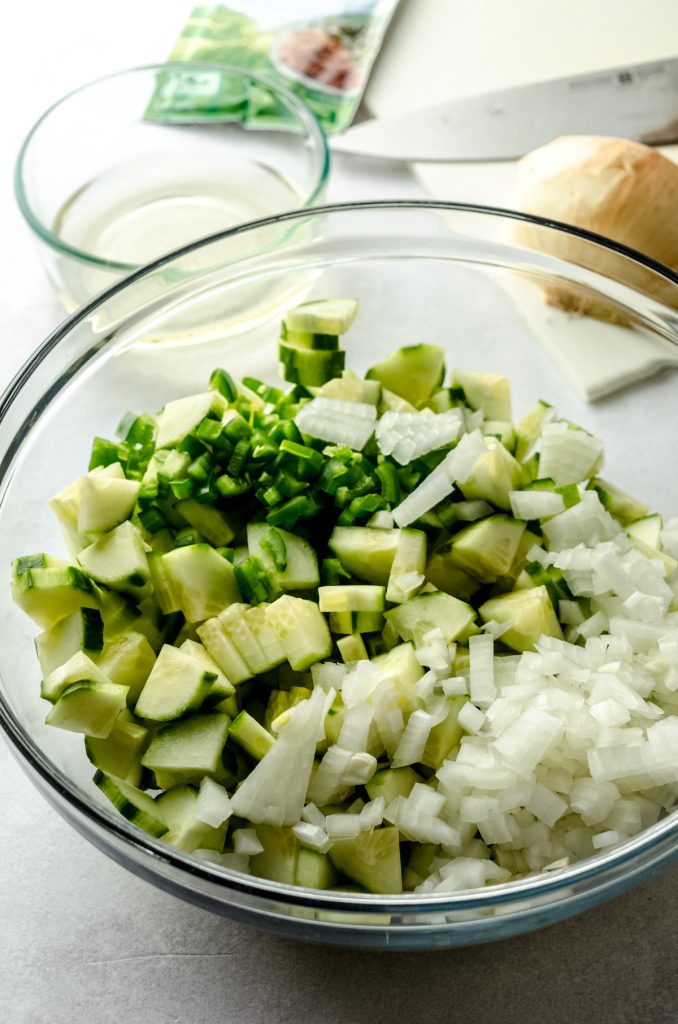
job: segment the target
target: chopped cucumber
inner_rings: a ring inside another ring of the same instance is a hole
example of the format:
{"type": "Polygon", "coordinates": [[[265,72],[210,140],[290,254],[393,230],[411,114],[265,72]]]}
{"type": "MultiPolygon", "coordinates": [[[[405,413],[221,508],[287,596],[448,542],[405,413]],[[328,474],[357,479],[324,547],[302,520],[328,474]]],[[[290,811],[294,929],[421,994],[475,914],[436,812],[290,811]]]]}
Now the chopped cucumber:
{"type": "Polygon", "coordinates": [[[476,578],[482,583],[489,583],[508,573],[512,565],[525,528],[525,523],[503,515],[496,515],[479,520],[466,527],[454,536],[450,555],[452,562],[465,572],[476,578]]]}
{"type": "Polygon", "coordinates": [[[168,831],[168,827],[160,817],[157,804],[150,796],[124,781],[97,770],[94,777],[94,783],[111,802],[119,813],[133,824],[150,834],[157,837],[161,837],[168,831]]]}
{"type": "Polygon", "coordinates": [[[330,632],[326,622],[317,605],[310,601],[284,595],[266,608],[266,618],[268,622],[277,633],[290,666],[297,671],[303,671],[315,663],[329,657],[332,647],[330,632]]]}
{"type": "Polygon", "coordinates": [[[149,553],[148,561],[156,593],[163,612],[167,613],[181,611],[188,622],[200,622],[213,617],[228,605],[240,600],[240,593],[233,565],[213,548],[206,544],[194,544],[180,547],[165,554],[149,553]]]}
{"type": "Polygon", "coordinates": [[[192,785],[179,785],[159,795],[155,801],[158,814],[168,827],[164,840],[179,849],[190,853],[197,849],[207,849],[221,851],[224,845],[228,826],[227,820],[216,828],[197,817],[199,791],[192,785]]]}
{"type": "Polygon", "coordinates": [[[390,530],[366,527],[348,527],[336,526],[328,540],[328,546],[348,572],[366,582],[387,586],[401,532],[396,529],[390,530]]]}
{"type": "Polygon", "coordinates": [[[156,773],[160,772],[172,773],[175,779],[185,782],[199,782],[205,774],[218,780],[224,770],[222,755],[227,740],[230,722],[228,715],[213,711],[188,716],[160,728],[153,738],[142,758],[142,764],[156,773]]]}
{"type": "Polygon", "coordinates": [[[128,703],[135,704],[148,677],[156,661],[156,654],[145,635],[134,631],[117,634],[113,639],[107,641],[102,651],[96,660],[99,668],[112,682],[128,687],[128,703]]]}
{"type": "Polygon", "coordinates": [[[81,478],[77,519],[77,530],[81,538],[108,532],[127,520],[134,509],[141,484],[137,481],[121,479],[109,475],[89,473],[81,478]]]}
{"type": "Polygon", "coordinates": [[[41,685],[41,697],[52,702],[56,701],[67,687],[75,683],[92,680],[107,683],[112,681],[99,666],[82,651],[78,651],[66,661],[43,678],[41,685]]]}
{"type": "Polygon", "coordinates": [[[477,458],[468,478],[459,484],[461,491],[467,499],[482,499],[503,510],[511,511],[510,492],[518,488],[522,479],[521,466],[503,445],[491,437],[488,441],[488,450],[477,458]]]}
{"type": "Polygon", "coordinates": [[[382,612],[385,608],[385,588],[380,586],[357,584],[349,585],[323,586],[318,589],[319,605],[321,612],[382,612]]]}
{"type": "Polygon", "coordinates": [[[271,527],[265,523],[252,523],[247,526],[247,538],[249,554],[259,559],[264,568],[275,582],[277,589],[284,591],[307,590],[319,585],[318,557],[310,542],[286,530],[271,527]],[[270,538],[271,534],[275,535],[284,549],[284,564],[279,560],[277,565],[272,551],[270,538]]]}
{"type": "Polygon", "coordinates": [[[370,781],[366,784],[365,788],[371,800],[375,800],[379,797],[383,797],[387,807],[398,795],[407,798],[415,785],[423,782],[423,777],[410,766],[404,766],[397,768],[384,768],[376,772],[370,781]]]}
{"type": "Polygon", "coordinates": [[[71,684],[64,689],[49,712],[45,720],[47,724],[70,731],[82,733],[92,737],[106,738],[110,733],[119,714],[126,706],[127,688],[107,681],[87,679],[71,684]]]}
{"type": "Polygon", "coordinates": [[[344,370],[345,353],[342,349],[336,351],[304,348],[280,341],[278,350],[280,365],[280,374],[283,379],[309,387],[319,387],[340,374],[344,370]]]}
{"type": "Polygon", "coordinates": [[[229,736],[252,757],[258,761],[266,754],[275,741],[273,736],[246,711],[241,711],[231,723],[229,729],[229,736]]]}
{"type": "Polygon", "coordinates": [[[286,315],[286,324],[291,330],[325,334],[341,335],[346,332],[356,319],[358,308],[358,301],[354,299],[330,299],[328,300],[313,300],[289,310],[286,315]]]}
{"type": "Polygon", "coordinates": [[[421,763],[431,768],[436,769],[440,768],[443,762],[458,745],[464,729],[458,723],[459,713],[468,700],[468,696],[457,696],[449,699],[449,710],[446,718],[431,729],[421,759],[421,763]]]}
{"type": "Polygon", "coordinates": [[[424,406],[432,394],[442,383],[445,370],[443,349],[436,345],[421,344],[401,348],[371,368],[366,375],[367,379],[379,381],[384,389],[395,394],[416,408],[424,406]]]}
{"type": "Polygon", "coordinates": [[[156,447],[160,449],[173,448],[187,437],[206,418],[220,419],[228,406],[218,391],[209,391],[204,393],[183,398],[167,403],[157,419],[156,447]]]}
{"type": "Polygon", "coordinates": [[[330,851],[329,856],[337,869],[372,893],[402,893],[402,876],[398,828],[386,827],[363,833],[354,838],[336,841],[330,851]]]}
{"type": "Polygon", "coordinates": [[[628,535],[632,540],[641,542],[646,545],[661,552],[661,533],[663,526],[663,522],[660,515],[655,514],[636,519],[627,525],[626,530],[628,535]]]}
{"type": "Polygon", "coordinates": [[[87,736],[85,740],[85,749],[88,757],[94,766],[106,774],[111,775],[133,786],[139,786],[142,774],[141,758],[149,737],[148,729],[125,716],[123,712],[116,717],[112,730],[106,738],[87,736]]]}
{"type": "Polygon", "coordinates": [[[144,542],[140,532],[131,522],[127,521],[108,533],[80,552],[78,560],[83,569],[97,582],[115,590],[121,590],[135,594],[141,594],[146,588],[149,576],[149,572],[144,542]]]}
{"type": "Polygon", "coordinates": [[[507,378],[494,374],[470,370],[455,369],[452,374],[452,385],[463,389],[466,402],[472,409],[482,410],[485,418],[491,420],[510,421],[512,417],[510,383],[507,378]]]}
{"type": "Polygon", "coordinates": [[[210,691],[216,679],[216,674],[205,670],[204,665],[198,660],[170,645],[165,645],[161,650],[136,703],[135,713],[138,717],[155,721],[165,721],[178,718],[189,711],[199,708],[210,691]]]}
{"type": "Polygon", "coordinates": [[[15,561],[12,583],[12,598],[19,607],[43,629],[50,627],[83,607],[96,608],[99,602],[89,577],[77,567],[63,563],[59,565],[38,565],[17,573],[15,561]]]}
{"type": "Polygon", "coordinates": [[[99,609],[80,608],[71,615],[59,621],[36,637],[36,649],[43,676],[47,676],[80,650],[95,655],[103,649],[103,621],[99,609]]]}
{"type": "Polygon", "coordinates": [[[229,682],[236,685],[252,677],[252,672],[227,633],[224,624],[222,614],[203,623],[198,628],[197,633],[211,658],[215,661],[229,682]]]}
{"type": "Polygon", "coordinates": [[[532,589],[514,591],[490,599],[480,606],[479,613],[483,621],[495,621],[501,624],[510,623],[510,629],[501,635],[501,642],[517,651],[533,651],[540,636],[552,636],[562,639],[562,631],[546,587],[540,586],[532,589]]]}
{"type": "Polygon", "coordinates": [[[400,532],[389,577],[386,598],[391,603],[402,603],[412,598],[421,587],[425,581],[427,542],[426,534],[422,531],[413,529],[404,529],[400,532]]]}
{"type": "Polygon", "coordinates": [[[386,619],[393,623],[400,637],[404,640],[412,640],[418,645],[422,643],[425,635],[433,629],[440,629],[444,639],[447,643],[468,637],[468,629],[473,625],[476,615],[475,609],[470,605],[446,593],[439,592],[420,595],[386,613],[386,619]]]}
{"type": "Polygon", "coordinates": [[[234,530],[227,518],[220,510],[200,503],[193,499],[186,499],[177,503],[177,510],[183,519],[202,534],[207,541],[216,546],[225,546],[229,544],[235,535],[234,530]]]}

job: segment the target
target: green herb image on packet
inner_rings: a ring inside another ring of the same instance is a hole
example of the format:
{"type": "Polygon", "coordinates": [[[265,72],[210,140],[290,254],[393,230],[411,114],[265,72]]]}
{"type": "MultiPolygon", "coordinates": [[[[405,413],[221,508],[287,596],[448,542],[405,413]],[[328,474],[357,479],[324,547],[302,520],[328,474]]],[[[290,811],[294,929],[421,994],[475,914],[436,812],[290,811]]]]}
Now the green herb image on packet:
{"type": "MultiPolygon", "coordinates": [[[[236,0],[228,6],[196,6],[170,54],[170,60],[226,64],[261,75],[295,93],[311,109],[327,132],[343,131],[351,123],[397,0],[314,0],[312,5],[306,0],[236,0]]],[[[233,119],[255,127],[281,127],[286,121],[285,111],[272,90],[257,82],[238,81],[218,69],[186,73],[170,67],[159,75],[157,87],[146,112],[147,119],[171,122],[233,119]]]]}

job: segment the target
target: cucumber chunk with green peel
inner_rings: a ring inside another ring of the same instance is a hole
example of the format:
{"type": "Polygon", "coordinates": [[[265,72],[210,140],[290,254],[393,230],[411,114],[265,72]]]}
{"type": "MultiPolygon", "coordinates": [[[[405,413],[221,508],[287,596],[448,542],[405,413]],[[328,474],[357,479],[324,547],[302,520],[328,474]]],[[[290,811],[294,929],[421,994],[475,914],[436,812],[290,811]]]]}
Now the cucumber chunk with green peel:
{"type": "Polygon", "coordinates": [[[220,419],[228,407],[227,402],[219,392],[214,390],[186,397],[167,403],[157,419],[156,447],[160,449],[174,448],[206,418],[220,419]]]}
{"type": "Polygon", "coordinates": [[[128,703],[135,704],[156,661],[156,654],[146,637],[141,633],[133,631],[119,634],[107,642],[96,660],[99,668],[111,681],[128,687],[128,703]]]}
{"type": "Polygon", "coordinates": [[[146,548],[140,532],[131,522],[127,521],[103,536],[79,553],[78,561],[88,575],[97,582],[115,590],[122,590],[135,594],[141,594],[146,588],[150,576],[146,556],[146,548]]]}
{"type": "Polygon", "coordinates": [[[167,825],[160,818],[156,802],[147,794],[122,780],[109,775],[98,769],[94,777],[94,783],[111,802],[119,813],[129,821],[146,832],[156,837],[162,837],[168,830],[167,825]]]}
{"type": "Polygon", "coordinates": [[[459,483],[460,489],[467,500],[482,499],[502,510],[511,511],[510,492],[519,488],[522,481],[522,471],[520,465],[505,447],[493,438],[487,438],[488,450],[477,458],[467,479],[459,483]]]}
{"type": "Polygon", "coordinates": [[[112,730],[116,719],[122,710],[126,708],[127,688],[110,682],[87,679],[71,684],[64,689],[49,712],[45,720],[47,724],[66,730],[85,734],[93,737],[106,738],[112,730]]]}
{"type": "Polygon", "coordinates": [[[257,639],[258,627],[251,628],[252,619],[248,618],[249,606],[242,604],[233,604],[221,614],[220,619],[225,632],[250,670],[252,675],[260,675],[274,668],[285,660],[285,653],[276,632],[270,626],[265,608],[263,614],[264,622],[272,631],[278,643],[269,645],[265,651],[257,639]]]}
{"type": "Polygon", "coordinates": [[[225,771],[222,756],[228,736],[230,717],[219,712],[212,711],[204,713],[198,713],[161,727],[155,734],[142,758],[142,765],[154,771],[158,779],[158,773],[171,773],[176,780],[185,783],[199,783],[206,774],[218,781],[225,771]]]}
{"type": "Polygon", "coordinates": [[[344,368],[345,362],[345,353],[342,349],[337,351],[314,349],[310,349],[289,344],[285,342],[280,342],[278,352],[280,363],[280,375],[285,380],[308,387],[319,387],[340,374],[344,368]]]}
{"type": "Polygon", "coordinates": [[[75,683],[90,680],[107,683],[112,681],[106,674],[85,652],[78,651],[66,661],[43,678],[40,693],[42,698],[54,702],[58,699],[66,688],[75,683]]]}
{"type": "Polygon", "coordinates": [[[211,703],[217,700],[222,700],[235,693],[235,688],[226,677],[209,654],[203,645],[195,640],[187,638],[181,644],[179,649],[200,663],[206,671],[214,674],[216,678],[211,687],[208,695],[211,703]]]}
{"type": "Polygon", "coordinates": [[[409,765],[397,768],[384,768],[377,771],[365,787],[370,799],[375,800],[379,797],[384,797],[386,807],[397,797],[401,796],[407,798],[415,785],[424,782],[424,778],[409,765]]]}
{"type": "Polygon", "coordinates": [[[214,660],[229,681],[234,685],[241,683],[251,678],[253,673],[226,631],[222,618],[222,614],[206,621],[198,627],[197,632],[210,657],[214,660]]]}
{"type": "Polygon", "coordinates": [[[230,737],[252,757],[259,762],[275,742],[273,736],[244,709],[230,724],[229,733],[230,737]]]}
{"type": "Polygon", "coordinates": [[[176,508],[179,513],[186,522],[197,530],[213,545],[219,547],[228,546],[235,535],[234,530],[228,519],[221,510],[214,507],[202,504],[190,498],[178,502],[176,508]]]}
{"type": "Polygon", "coordinates": [[[166,842],[185,852],[193,852],[197,849],[223,850],[228,827],[228,820],[217,828],[201,820],[197,816],[199,791],[193,785],[181,785],[170,789],[158,796],[155,801],[158,813],[169,829],[163,837],[166,842]]]}
{"type": "Polygon", "coordinates": [[[275,582],[276,587],[283,591],[290,591],[311,589],[319,585],[318,559],[315,550],[310,542],[295,534],[277,527],[273,529],[267,523],[252,523],[247,526],[247,538],[249,554],[259,559],[264,568],[275,582]],[[285,564],[282,568],[280,561],[276,564],[268,540],[271,532],[278,535],[279,540],[284,546],[285,564]]]}
{"type": "Polygon", "coordinates": [[[332,641],[327,623],[317,605],[310,601],[283,595],[266,608],[266,618],[268,622],[277,633],[290,666],[297,671],[303,671],[316,662],[324,660],[330,656],[332,648],[332,641]]]}
{"type": "Polygon", "coordinates": [[[356,319],[358,308],[358,300],[350,298],[334,299],[312,300],[287,311],[285,321],[288,328],[292,330],[324,334],[340,335],[346,332],[356,319]]]}
{"type": "Polygon", "coordinates": [[[425,578],[438,589],[467,602],[473,597],[482,586],[481,581],[464,570],[456,563],[453,554],[453,539],[448,539],[436,545],[431,551],[426,563],[425,578]]]}
{"type": "Polygon", "coordinates": [[[130,517],[134,508],[140,488],[140,482],[101,474],[94,475],[90,473],[81,477],[77,519],[77,530],[82,538],[108,532],[121,524],[130,517]]]}
{"type": "Polygon", "coordinates": [[[553,407],[547,403],[540,400],[523,418],[516,427],[516,439],[515,456],[520,461],[524,461],[530,454],[538,439],[543,428],[555,414],[553,407]]]}
{"type": "Polygon", "coordinates": [[[386,613],[386,619],[392,623],[403,640],[411,640],[418,645],[422,643],[425,635],[433,629],[440,629],[444,640],[448,643],[455,641],[467,634],[467,630],[475,620],[476,612],[473,607],[446,593],[439,592],[420,595],[386,613]]]}
{"type": "Polygon", "coordinates": [[[394,827],[386,827],[363,833],[355,838],[340,840],[334,843],[329,852],[330,858],[338,870],[372,893],[402,893],[402,875],[398,829],[394,827]]]}
{"type": "Polygon", "coordinates": [[[444,760],[457,748],[463,734],[463,729],[458,722],[459,713],[468,700],[467,696],[459,696],[448,699],[449,708],[446,718],[433,727],[429,734],[420,763],[435,769],[440,768],[444,760]]]}
{"type": "Polygon", "coordinates": [[[378,585],[387,586],[400,536],[400,530],[395,529],[391,530],[367,527],[350,527],[336,526],[333,531],[327,545],[348,572],[360,579],[378,585]]]}
{"type": "Polygon", "coordinates": [[[48,628],[82,608],[96,608],[98,604],[98,597],[88,576],[80,568],[64,563],[59,566],[52,564],[27,568],[22,572],[17,572],[17,564],[21,565],[22,559],[15,560],[12,582],[12,597],[15,603],[37,624],[44,629],[48,628]]]}
{"type": "Polygon", "coordinates": [[[655,514],[642,517],[634,520],[626,526],[626,534],[634,541],[639,541],[646,545],[659,551],[662,549],[661,540],[661,533],[663,526],[662,516],[655,514]]]}
{"type": "Polygon", "coordinates": [[[280,336],[281,340],[291,345],[302,348],[307,348],[313,350],[325,350],[336,351],[339,347],[339,337],[337,334],[317,333],[306,331],[299,331],[288,328],[284,321],[281,325],[281,332],[280,336]]]}
{"type": "Polygon", "coordinates": [[[103,646],[103,621],[99,610],[91,608],[79,608],[77,611],[56,623],[36,637],[36,649],[43,677],[47,676],[79,651],[94,655],[101,651],[103,646]]]}
{"type": "Polygon", "coordinates": [[[363,584],[348,584],[350,585],[324,586],[318,588],[319,605],[321,612],[382,612],[385,608],[385,587],[363,584]]]}
{"type": "Polygon", "coordinates": [[[285,884],[295,885],[297,864],[300,846],[298,839],[290,828],[259,824],[256,828],[257,837],[264,848],[261,852],[251,857],[250,866],[252,873],[258,877],[285,884]]]}
{"type": "Polygon", "coordinates": [[[112,729],[107,738],[98,738],[90,736],[85,737],[85,749],[88,757],[94,766],[108,775],[112,775],[133,786],[139,786],[142,774],[141,757],[149,738],[149,732],[145,727],[126,716],[123,711],[116,719],[112,729]]]}
{"type": "Polygon", "coordinates": [[[88,473],[78,478],[49,499],[48,505],[59,521],[64,539],[69,550],[74,558],[87,541],[80,534],[78,522],[83,482],[87,479],[113,479],[124,481],[125,475],[121,463],[117,461],[106,466],[97,466],[88,473]]]}
{"type": "Polygon", "coordinates": [[[541,636],[550,636],[562,639],[563,634],[546,587],[542,585],[535,588],[510,592],[490,599],[480,606],[479,611],[480,616],[485,622],[493,620],[501,624],[510,623],[510,629],[501,635],[501,642],[519,652],[534,650],[537,642],[541,636]]]}
{"type": "Polygon", "coordinates": [[[635,520],[647,516],[650,511],[647,505],[615,486],[599,477],[594,477],[589,483],[589,487],[597,492],[603,506],[608,512],[625,527],[635,520]]]}
{"type": "Polygon", "coordinates": [[[424,406],[432,394],[442,383],[445,371],[444,350],[437,345],[419,344],[402,348],[388,356],[369,370],[366,375],[367,380],[378,380],[384,388],[397,395],[416,408],[424,406]]]}
{"type": "Polygon", "coordinates": [[[339,880],[338,873],[328,854],[300,846],[298,852],[294,876],[294,884],[305,888],[325,890],[331,888],[337,884],[339,880]]]}
{"type": "Polygon", "coordinates": [[[472,409],[482,410],[486,419],[492,420],[511,421],[512,417],[510,382],[506,377],[494,374],[471,370],[455,369],[452,374],[452,386],[463,388],[466,402],[472,409]]]}
{"type": "Polygon", "coordinates": [[[457,533],[453,538],[450,557],[452,562],[465,572],[473,576],[482,583],[490,583],[509,572],[514,561],[525,527],[525,523],[503,515],[495,515],[474,522],[457,533]]]}
{"type": "Polygon", "coordinates": [[[386,591],[386,599],[393,603],[402,603],[412,598],[425,582],[427,543],[426,535],[423,531],[407,528],[400,531],[400,536],[397,544],[386,591]]]}
{"type": "Polygon", "coordinates": [[[148,560],[156,595],[164,613],[181,611],[188,622],[200,622],[218,615],[227,606],[242,599],[232,564],[210,545],[200,543],[177,548],[165,554],[149,553],[148,560]]]}
{"type": "Polygon", "coordinates": [[[514,457],[516,453],[517,441],[516,429],[511,421],[493,420],[486,419],[482,426],[483,435],[487,437],[492,437],[499,441],[514,457]]]}
{"type": "Polygon", "coordinates": [[[166,721],[174,719],[200,707],[217,679],[216,674],[205,670],[204,666],[196,659],[170,645],[164,645],[156,660],[135,706],[135,713],[138,717],[155,721],[166,721]]]}

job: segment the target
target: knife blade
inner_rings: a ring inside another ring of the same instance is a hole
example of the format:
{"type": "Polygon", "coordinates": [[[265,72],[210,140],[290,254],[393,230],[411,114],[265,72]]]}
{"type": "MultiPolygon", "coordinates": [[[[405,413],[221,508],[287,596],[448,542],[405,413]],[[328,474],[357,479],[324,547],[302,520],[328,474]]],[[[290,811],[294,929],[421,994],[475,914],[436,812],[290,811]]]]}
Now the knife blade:
{"type": "Polygon", "coordinates": [[[561,78],[459,99],[363,122],[331,138],[331,148],[336,151],[375,158],[411,162],[453,162],[513,160],[561,135],[612,135],[656,145],[678,141],[678,57],[665,60],[618,67],[597,72],[561,78]]]}

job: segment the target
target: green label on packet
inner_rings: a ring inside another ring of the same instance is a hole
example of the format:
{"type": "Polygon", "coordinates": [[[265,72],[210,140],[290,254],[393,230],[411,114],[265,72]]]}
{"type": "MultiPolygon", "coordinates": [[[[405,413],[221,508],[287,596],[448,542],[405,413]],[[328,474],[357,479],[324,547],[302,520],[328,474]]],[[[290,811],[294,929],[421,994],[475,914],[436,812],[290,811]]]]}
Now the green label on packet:
{"type": "MultiPolygon", "coordinates": [[[[397,0],[314,0],[312,6],[305,0],[235,0],[228,6],[196,6],[169,56],[172,61],[192,61],[232,65],[262,75],[299,96],[316,115],[326,132],[341,131],[350,125],[397,0]]],[[[273,91],[258,83],[236,79],[218,68],[186,73],[170,68],[162,73],[146,114],[147,118],[167,121],[232,119],[263,127],[281,126],[287,118],[273,91]]]]}

